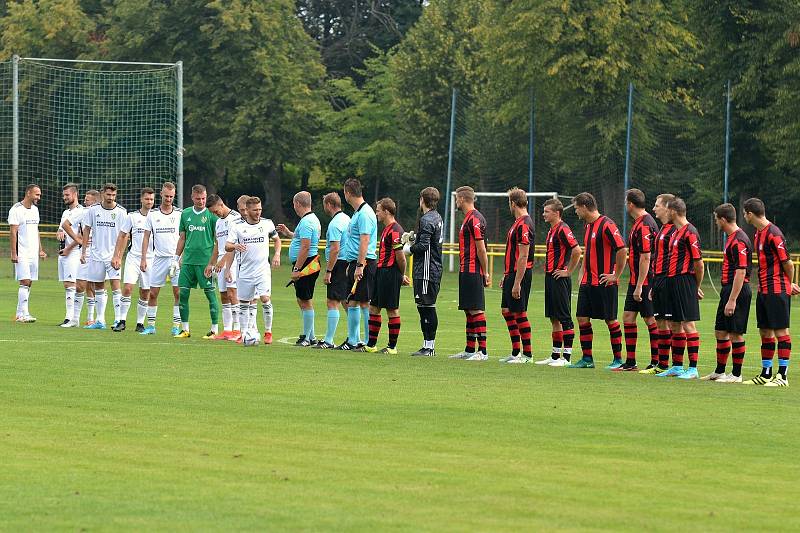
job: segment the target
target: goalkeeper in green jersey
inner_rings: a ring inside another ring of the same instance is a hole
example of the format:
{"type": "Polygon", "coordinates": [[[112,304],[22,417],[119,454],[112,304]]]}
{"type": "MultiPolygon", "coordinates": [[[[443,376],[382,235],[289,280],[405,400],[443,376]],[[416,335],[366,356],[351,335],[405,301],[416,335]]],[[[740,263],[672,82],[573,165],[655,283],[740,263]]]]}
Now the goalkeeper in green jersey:
{"type": "Polygon", "coordinates": [[[180,258],[179,291],[179,305],[181,321],[181,331],[174,338],[190,338],[189,321],[189,305],[190,289],[200,286],[209,302],[211,330],[202,338],[206,339],[213,338],[218,332],[219,306],[211,277],[218,258],[218,249],[215,231],[218,218],[206,208],[206,188],[202,185],[193,185],[191,195],[193,207],[182,211],[179,228],[180,235],[177,246],[177,254],[180,258]]]}

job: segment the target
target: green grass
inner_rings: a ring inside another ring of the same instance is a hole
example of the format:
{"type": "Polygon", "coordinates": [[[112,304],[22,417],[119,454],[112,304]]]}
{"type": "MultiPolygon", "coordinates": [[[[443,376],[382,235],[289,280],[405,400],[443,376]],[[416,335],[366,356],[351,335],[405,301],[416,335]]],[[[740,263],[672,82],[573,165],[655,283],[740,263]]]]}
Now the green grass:
{"type": "MultiPolygon", "coordinates": [[[[0,386],[1,528],[8,530],[187,529],[438,530],[549,530],[560,529],[671,530],[799,529],[800,520],[792,509],[800,494],[794,448],[800,437],[797,388],[773,389],[670,380],[596,370],[582,371],[486,363],[333,352],[316,353],[281,344],[248,348],[193,338],[180,343],[169,338],[166,311],[157,336],[145,339],[131,332],[64,330],[53,326],[63,318],[63,291],[53,279],[55,262],[49,259],[31,297],[31,311],[40,321],[30,325],[12,324],[16,290],[4,267],[0,287],[0,386]]],[[[439,307],[441,324],[437,348],[442,356],[463,348],[463,315],[457,311],[454,276],[446,276],[439,307]]],[[[284,270],[274,274],[276,339],[297,334],[300,321],[284,270]]],[[[490,355],[505,355],[510,345],[498,308],[499,290],[488,290],[490,355]]],[[[714,369],[713,317],[716,301],[710,286],[703,304],[701,371],[714,369]]],[[[403,291],[400,352],[406,354],[419,346],[420,336],[410,290],[403,291]]],[[[536,356],[548,353],[549,327],[541,316],[542,296],[538,278],[531,304],[536,356]]],[[[208,322],[202,295],[193,295],[193,331],[200,334],[208,322]]],[[[747,377],[756,372],[759,341],[754,328],[748,336],[747,377]]],[[[606,330],[598,323],[595,354],[600,363],[610,360],[606,330]]],[[[316,331],[325,331],[324,316],[319,315],[316,331]]]]}

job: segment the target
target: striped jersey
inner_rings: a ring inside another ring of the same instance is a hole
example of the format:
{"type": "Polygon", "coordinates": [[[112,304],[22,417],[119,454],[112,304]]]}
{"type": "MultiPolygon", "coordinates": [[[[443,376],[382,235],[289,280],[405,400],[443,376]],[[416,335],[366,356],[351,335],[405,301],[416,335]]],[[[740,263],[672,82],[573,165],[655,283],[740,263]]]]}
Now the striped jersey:
{"type": "Polygon", "coordinates": [[[745,269],[745,274],[744,283],[749,283],[750,279],[752,252],[752,245],[750,239],[742,229],[738,229],[737,231],[727,237],[727,241],[724,248],[723,263],[721,277],[721,284],[724,285],[732,284],[736,270],[741,269],[745,269]]]}
{"type": "Polygon", "coordinates": [[[516,272],[516,265],[520,255],[520,246],[525,245],[529,245],[528,254],[526,264],[526,269],[532,268],[534,255],[534,229],[533,222],[530,216],[527,214],[516,219],[514,223],[508,231],[505,252],[505,275],[516,272]]]}
{"type": "Polygon", "coordinates": [[[686,274],[695,274],[694,261],[702,259],[699,234],[696,229],[691,223],[687,223],[686,225],[675,231],[670,239],[669,247],[670,249],[669,260],[668,277],[673,277],[686,274]]]}
{"type": "MultiPolygon", "coordinates": [[[[639,263],[642,253],[652,253],[652,248],[653,240],[658,232],[658,227],[654,219],[650,214],[646,212],[635,221],[630,231],[628,238],[628,262],[630,273],[630,285],[636,286],[641,276],[639,263]]],[[[644,273],[644,279],[643,286],[648,286],[651,276],[652,268],[648,272],[644,273]]]]}
{"type": "Polygon", "coordinates": [[[379,250],[377,260],[377,268],[385,268],[395,266],[396,262],[396,251],[402,249],[401,239],[404,231],[400,224],[396,221],[391,224],[385,226],[380,237],[379,244],[379,250]]]}
{"type": "Polygon", "coordinates": [[[562,270],[567,267],[569,257],[571,252],[578,244],[571,229],[565,222],[561,221],[549,229],[546,239],[546,250],[545,273],[551,273],[557,270],[562,270]]]}
{"type": "Polygon", "coordinates": [[[486,221],[484,217],[476,208],[467,213],[461,226],[459,232],[459,248],[460,272],[475,273],[484,274],[482,267],[478,258],[477,242],[485,239],[486,227],[486,221]]]}
{"type": "Polygon", "coordinates": [[[671,237],[676,230],[675,226],[670,223],[666,223],[661,228],[656,235],[652,246],[651,255],[651,271],[654,276],[661,276],[666,275],[669,268],[669,245],[671,237]]]}
{"type": "Polygon", "coordinates": [[[791,294],[791,280],[782,267],[784,263],[790,260],[784,235],[774,224],[770,223],[764,228],[755,232],[754,244],[758,258],[759,284],[758,291],[763,294],[791,294]]]}
{"type": "Polygon", "coordinates": [[[619,230],[616,225],[609,217],[602,215],[592,223],[586,224],[584,238],[584,261],[583,276],[581,280],[582,285],[600,286],[600,275],[614,273],[616,252],[625,246],[619,230]]]}

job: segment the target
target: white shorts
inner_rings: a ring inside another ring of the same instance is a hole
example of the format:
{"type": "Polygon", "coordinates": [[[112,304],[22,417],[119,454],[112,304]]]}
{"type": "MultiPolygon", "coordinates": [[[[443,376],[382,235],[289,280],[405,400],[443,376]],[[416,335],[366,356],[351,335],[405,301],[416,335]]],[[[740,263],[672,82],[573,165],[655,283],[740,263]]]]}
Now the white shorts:
{"type": "Polygon", "coordinates": [[[38,281],[38,269],[39,263],[38,258],[34,259],[24,258],[18,258],[18,262],[14,264],[15,270],[15,280],[25,280],[38,281]]]}
{"type": "MultiPolygon", "coordinates": [[[[153,260],[150,269],[150,287],[161,287],[166,286],[170,268],[173,262],[177,262],[174,257],[160,257],[156,256],[153,260]]],[[[177,282],[179,277],[180,269],[176,268],[174,275],[170,280],[170,281],[173,286],[177,286],[177,282]]]]}
{"type": "Polygon", "coordinates": [[[79,269],[81,265],[80,260],[80,253],[73,253],[67,256],[58,256],[58,274],[60,282],[76,282],[79,274],[79,269]]]}
{"type": "Polygon", "coordinates": [[[148,271],[142,272],[140,267],[141,261],[141,257],[129,253],[126,258],[123,275],[123,284],[137,285],[141,289],[149,290],[150,286],[150,269],[152,265],[152,261],[148,261],[148,271]]]}
{"type": "Polygon", "coordinates": [[[225,269],[217,273],[217,281],[219,292],[222,293],[227,292],[228,288],[237,289],[237,273],[235,269],[235,263],[231,270],[232,278],[231,282],[226,281],[225,269]]]}
{"type": "Polygon", "coordinates": [[[87,260],[87,276],[86,280],[91,282],[98,283],[104,282],[106,280],[119,280],[121,276],[119,269],[114,269],[112,266],[110,261],[100,261],[90,258],[87,260]]]}
{"type": "Polygon", "coordinates": [[[237,282],[237,293],[240,301],[249,301],[254,300],[262,296],[271,296],[271,273],[265,273],[260,279],[248,279],[240,278],[237,282]]]}

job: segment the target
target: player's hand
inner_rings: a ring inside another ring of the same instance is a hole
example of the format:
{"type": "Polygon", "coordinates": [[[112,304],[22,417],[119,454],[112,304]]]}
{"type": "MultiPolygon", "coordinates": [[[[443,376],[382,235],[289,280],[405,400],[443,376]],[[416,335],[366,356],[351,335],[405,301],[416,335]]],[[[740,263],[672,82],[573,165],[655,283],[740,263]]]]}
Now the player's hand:
{"type": "Polygon", "coordinates": [[[491,277],[487,272],[484,276],[483,283],[484,281],[484,287],[490,287],[491,285],[491,277]]]}
{"type": "Polygon", "coordinates": [[[223,255],[223,258],[218,261],[215,267],[215,272],[223,272],[225,268],[225,259],[223,255]]]}
{"type": "Polygon", "coordinates": [[[408,276],[404,275],[402,279],[402,285],[405,286],[409,286],[411,285],[411,281],[408,276]]]}
{"type": "Polygon", "coordinates": [[[232,283],[233,282],[233,278],[232,273],[230,269],[226,269],[225,274],[225,278],[228,283],[232,283]]]}
{"type": "Polygon", "coordinates": [[[634,301],[641,302],[642,300],[642,287],[635,287],[632,297],[633,296],[634,301]]]}
{"type": "Polygon", "coordinates": [[[44,250],[40,249],[39,252],[39,257],[42,259],[46,259],[48,256],[46,252],[44,250]]]}
{"type": "Polygon", "coordinates": [[[330,272],[326,272],[325,274],[324,281],[325,284],[330,284],[331,282],[331,278],[332,274],[330,272]]]}
{"type": "Polygon", "coordinates": [[[794,296],[800,294],[800,285],[796,284],[797,283],[792,283],[791,288],[791,295],[794,296]]]}
{"type": "Polygon", "coordinates": [[[516,282],[515,282],[512,288],[511,294],[514,299],[520,299],[521,295],[521,284],[516,282]]]}
{"type": "Polygon", "coordinates": [[[204,275],[206,278],[210,278],[213,273],[214,265],[210,264],[204,268],[204,275]]]}
{"type": "Polygon", "coordinates": [[[285,224],[281,223],[276,226],[276,230],[280,233],[285,236],[287,236],[292,233],[287,227],[285,224]]]}
{"type": "Polygon", "coordinates": [[[272,261],[272,267],[275,268],[279,268],[281,264],[280,259],[280,255],[278,254],[274,254],[272,261]]]}
{"type": "Polygon", "coordinates": [[[18,263],[18,257],[14,255],[12,255],[11,258],[11,262],[15,264],[18,263]]]}
{"type": "Polygon", "coordinates": [[[704,297],[704,293],[702,289],[698,287],[697,292],[697,296],[698,300],[702,300],[704,297]]]}
{"type": "Polygon", "coordinates": [[[356,281],[360,281],[363,277],[364,266],[357,266],[354,272],[354,278],[356,281]]]}
{"type": "Polygon", "coordinates": [[[247,248],[248,247],[244,244],[240,243],[237,243],[233,246],[235,251],[241,252],[245,252],[247,248]]]}
{"type": "Polygon", "coordinates": [[[499,283],[499,288],[503,289],[503,285],[505,280],[505,275],[503,275],[499,283]]]}
{"type": "Polygon", "coordinates": [[[735,299],[734,301],[729,300],[726,304],[724,310],[724,314],[727,316],[733,316],[734,313],[736,308],[736,303],[735,299]]]}
{"type": "Polygon", "coordinates": [[[552,276],[556,279],[566,278],[570,277],[569,271],[566,269],[561,269],[557,270],[554,270],[552,276]]]}
{"type": "Polygon", "coordinates": [[[618,280],[618,277],[614,272],[606,274],[602,274],[599,278],[600,283],[604,285],[608,286],[616,284],[618,280]]]}
{"type": "Polygon", "coordinates": [[[59,228],[56,233],[57,240],[61,242],[63,242],[65,240],[66,236],[66,234],[63,229],[59,228]]]}
{"type": "Polygon", "coordinates": [[[140,262],[140,268],[141,272],[146,272],[147,270],[147,262],[146,258],[143,257],[140,262]]]}
{"type": "Polygon", "coordinates": [[[293,270],[291,274],[291,279],[294,281],[296,281],[300,279],[300,273],[299,271],[295,271],[293,270]]]}
{"type": "Polygon", "coordinates": [[[85,264],[87,263],[85,255],[82,254],[80,258],[80,260],[81,264],[85,264]]]}
{"type": "Polygon", "coordinates": [[[113,257],[111,261],[111,265],[115,270],[119,270],[121,266],[121,259],[117,257],[113,257]]]}

